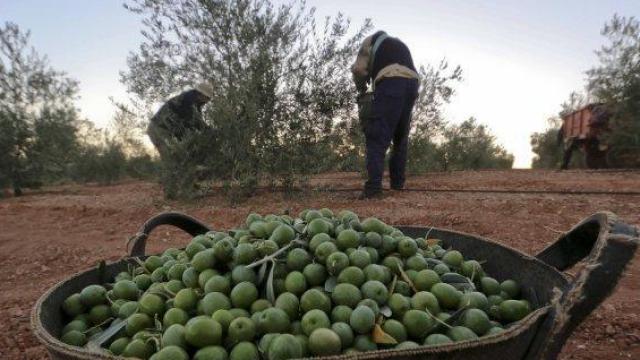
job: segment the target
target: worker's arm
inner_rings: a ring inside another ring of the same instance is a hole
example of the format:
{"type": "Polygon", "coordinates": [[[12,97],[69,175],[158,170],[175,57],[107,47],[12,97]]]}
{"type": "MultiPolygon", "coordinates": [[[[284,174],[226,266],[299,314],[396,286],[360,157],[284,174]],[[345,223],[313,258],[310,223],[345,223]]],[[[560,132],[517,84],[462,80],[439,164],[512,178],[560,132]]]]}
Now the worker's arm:
{"type": "Polygon", "coordinates": [[[370,60],[371,42],[373,37],[369,36],[363,42],[359,50],[355,63],[352,65],[351,70],[353,77],[354,82],[359,93],[364,93],[367,88],[367,83],[370,77],[368,70],[368,65],[370,60]]]}

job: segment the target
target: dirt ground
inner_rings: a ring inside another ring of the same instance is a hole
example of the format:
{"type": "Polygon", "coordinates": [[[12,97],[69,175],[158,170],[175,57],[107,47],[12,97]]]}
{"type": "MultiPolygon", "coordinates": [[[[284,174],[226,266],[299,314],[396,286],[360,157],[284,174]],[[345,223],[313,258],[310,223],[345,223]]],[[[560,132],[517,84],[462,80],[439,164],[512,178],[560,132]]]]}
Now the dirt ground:
{"type": "MultiPolygon", "coordinates": [[[[125,241],[147,218],[161,211],[176,210],[190,214],[222,230],[239,224],[249,212],[280,212],[288,208],[296,212],[307,207],[341,209],[349,208],[363,215],[375,215],[388,223],[430,225],[482,235],[504,243],[532,255],[554,241],[560,231],[566,230],[582,219],[600,210],[610,210],[630,224],[640,224],[640,195],[598,195],[469,193],[408,191],[390,193],[381,200],[359,202],[354,191],[303,193],[288,199],[279,193],[262,192],[250,201],[232,206],[220,193],[189,203],[164,202],[160,188],[154,183],[129,182],[111,186],[84,186],[74,185],[54,187],[30,193],[22,198],[0,199],[0,282],[3,286],[0,300],[0,359],[42,359],[48,356],[30,332],[29,316],[34,302],[50,286],[76,272],[93,267],[100,259],[115,260],[125,254],[125,241]]],[[[562,353],[561,359],[640,359],[640,256],[636,256],[614,294],[577,329],[562,353]]],[[[640,172],[546,171],[515,171],[437,173],[408,179],[408,188],[451,189],[501,189],[524,190],[640,191],[640,172]]],[[[360,180],[356,174],[326,174],[311,182],[316,185],[341,189],[358,187],[360,180]]],[[[186,238],[162,227],[152,237],[148,251],[157,252],[167,247],[185,242],[186,238]]]]}

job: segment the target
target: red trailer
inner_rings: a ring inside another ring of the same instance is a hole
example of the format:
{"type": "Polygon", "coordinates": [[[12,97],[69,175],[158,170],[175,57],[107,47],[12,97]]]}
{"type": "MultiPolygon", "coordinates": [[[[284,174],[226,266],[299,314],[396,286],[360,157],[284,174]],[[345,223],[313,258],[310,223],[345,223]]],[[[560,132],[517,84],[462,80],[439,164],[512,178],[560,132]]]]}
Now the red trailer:
{"type": "Polygon", "coordinates": [[[567,114],[562,117],[563,123],[561,130],[563,137],[564,147],[565,153],[562,168],[566,169],[571,158],[571,153],[577,148],[581,148],[585,156],[585,163],[590,168],[599,168],[607,166],[606,158],[608,147],[603,141],[602,136],[608,129],[608,122],[609,116],[603,104],[596,103],[590,104],[580,109],[567,114]]]}
{"type": "Polygon", "coordinates": [[[590,104],[578,110],[563,116],[563,132],[565,139],[575,138],[580,139],[598,138],[607,128],[608,116],[603,104],[590,104]]]}

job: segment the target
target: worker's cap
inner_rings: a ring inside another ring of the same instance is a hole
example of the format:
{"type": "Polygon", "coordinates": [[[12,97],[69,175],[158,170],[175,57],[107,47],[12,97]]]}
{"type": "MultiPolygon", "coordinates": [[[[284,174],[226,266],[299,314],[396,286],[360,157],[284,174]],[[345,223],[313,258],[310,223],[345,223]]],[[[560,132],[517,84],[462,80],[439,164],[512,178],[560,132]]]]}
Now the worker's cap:
{"type": "Polygon", "coordinates": [[[200,83],[195,86],[195,90],[196,90],[210,99],[212,99],[214,90],[212,85],[208,83],[202,82],[204,83],[200,83]]]}

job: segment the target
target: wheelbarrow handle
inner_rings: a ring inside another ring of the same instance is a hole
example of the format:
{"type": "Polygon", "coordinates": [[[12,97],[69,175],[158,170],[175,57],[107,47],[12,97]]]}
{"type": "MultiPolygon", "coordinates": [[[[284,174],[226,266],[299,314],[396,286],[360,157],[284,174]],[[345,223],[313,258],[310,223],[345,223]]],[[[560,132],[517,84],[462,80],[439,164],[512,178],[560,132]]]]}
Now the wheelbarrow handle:
{"type": "Polygon", "coordinates": [[[620,221],[615,214],[608,212],[600,212],[585,219],[561,236],[555,241],[536,255],[537,258],[561,271],[567,270],[583,259],[589,258],[587,261],[597,255],[599,249],[606,244],[607,236],[619,234],[628,236],[634,238],[638,238],[638,229],[620,221]]]}
{"type": "Polygon", "coordinates": [[[598,306],[612,293],[628,263],[632,260],[640,243],[638,228],[624,223],[614,214],[607,212],[600,212],[584,220],[538,254],[537,258],[561,271],[568,269],[581,260],[585,259],[585,264],[559,298],[553,305],[554,322],[545,347],[539,359],[556,359],[564,344],[576,327],[598,306]]]}
{"type": "Polygon", "coordinates": [[[130,240],[129,244],[131,244],[130,256],[137,257],[145,255],[146,241],[153,230],[159,226],[166,225],[171,225],[180,229],[186,232],[192,236],[203,234],[211,230],[208,226],[196,219],[187,215],[177,212],[164,212],[153,217],[146,221],[135,236],[130,240]]]}

